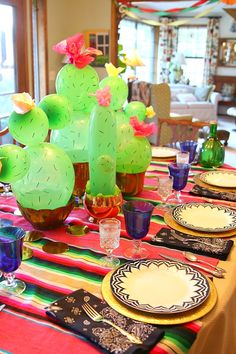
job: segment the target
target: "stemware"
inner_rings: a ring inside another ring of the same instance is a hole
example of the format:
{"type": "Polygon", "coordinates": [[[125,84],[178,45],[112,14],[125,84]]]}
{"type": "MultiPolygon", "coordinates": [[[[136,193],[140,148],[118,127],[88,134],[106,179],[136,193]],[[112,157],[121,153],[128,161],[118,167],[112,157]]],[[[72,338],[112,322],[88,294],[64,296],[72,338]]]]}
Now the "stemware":
{"type": "Polygon", "coordinates": [[[172,194],[173,178],[172,176],[166,175],[161,175],[157,177],[157,192],[159,196],[160,196],[162,201],[162,205],[158,205],[157,208],[160,209],[164,210],[168,209],[169,205],[167,205],[167,201],[168,197],[172,194]]]}
{"type": "Polygon", "coordinates": [[[109,267],[114,268],[120,265],[120,260],[112,255],[113,250],[119,247],[120,235],[120,228],[121,224],[120,221],[114,218],[105,218],[99,221],[100,245],[100,247],[106,250],[106,256],[102,257],[101,260],[103,265],[109,267]]]}
{"type": "Polygon", "coordinates": [[[138,200],[132,200],[122,205],[122,208],[124,215],[126,230],[129,236],[133,238],[133,246],[125,250],[124,255],[131,259],[141,259],[146,258],[149,254],[147,249],[141,246],[141,239],[147,235],[149,228],[152,212],[154,208],[153,204],[144,201],[138,200]]]}
{"type": "Polygon", "coordinates": [[[189,159],[188,163],[190,163],[190,164],[194,161],[196,153],[197,145],[198,145],[196,141],[191,140],[187,140],[179,143],[180,145],[181,152],[189,152],[189,159]]]}
{"type": "Polygon", "coordinates": [[[11,191],[11,185],[8,183],[1,183],[3,190],[3,192],[1,194],[2,196],[9,197],[13,196],[13,193],[11,191]]]}
{"type": "Polygon", "coordinates": [[[24,229],[12,226],[7,227],[0,228],[0,269],[6,279],[0,282],[0,291],[2,290],[9,293],[20,294],[25,290],[26,286],[24,282],[15,278],[14,272],[17,270],[21,263],[22,258],[23,240],[25,233],[24,229]]]}
{"type": "Polygon", "coordinates": [[[189,152],[187,151],[185,152],[178,152],[176,155],[176,163],[179,164],[185,163],[189,163],[189,152]]]}
{"type": "Polygon", "coordinates": [[[168,166],[169,172],[170,174],[173,178],[173,188],[175,192],[174,193],[174,198],[169,201],[172,203],[176,203],[180,204],[184,202],[181,198],[181,190],[185,188],[188,179],[189,171],[191,165],[189,164],[184,164],[170,163],[168,166]]]}

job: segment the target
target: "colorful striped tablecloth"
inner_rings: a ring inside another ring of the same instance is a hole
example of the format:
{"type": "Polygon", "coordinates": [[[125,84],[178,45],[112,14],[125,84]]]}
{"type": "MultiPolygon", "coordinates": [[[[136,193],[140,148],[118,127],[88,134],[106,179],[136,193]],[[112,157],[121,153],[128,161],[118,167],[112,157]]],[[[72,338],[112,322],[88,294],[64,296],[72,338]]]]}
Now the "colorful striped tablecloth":
{"type": "MultiPolygon", "coordinates": [[[[58,353],[62,354],[75,353],[96,353],[100,351],[84,338],[77,334],[72,333],[53,323],[46,317],[44,308],[52,302],[64,295],[69,293],[79,288],[83,288],[101,298],[101,285],[103,278],[110,270],[101,265],[100,259],[104,252],[100,247],[99,240],[98,225],[90,223],[86,211],[81,207],[74,209],[66,221],[89,226],[90,232],[81,236],[74,236],[66,232],[66,224],[56,229],[44,232],[45,238],[39,241],[27,243],[33,251],[33,258],[23,261],[16,273],[18,278],[23,280],[27,286],[25,291],[19,296],[7,297],[0,293],[0,303],[5,303],[6,307],[0,314],[0,353],[29,354],[41,353],[46,354],[58,353]],[[70,249],[62,254],[55,255],[46,253],[41,248],[49,240],[66,242],[70,249]]],[[[150,353],[187,353],[201,327],[201,321],[195,321],[183,325],[165,326],[165,336],[150,353]]],[[[136,197],[158,204],[160,200],[155,189],[156,174],[167,172],[167,163],[152,162],[146,174],[145,190],[136,197]]],[[[14,225],[21,227],[27,231],[34,229],[23,217],[15,215],[13,211],[17,209],[14,197],[0,197],[0,217],[11,219],[14,225]]],[[[159,252],[174,255],[180,252],[149,244],[150,239],[165,223],[162,215],[153,214],[149,232],[144,240],[151,253],[151,258],[158,258],[159,252]]],[[[132,241],[127,235],[125,229],[123,215],[119,213],[118,217],[121,221],[122,226],[120,247],[114,252],[124,263],[123,251],[132,241]]],[[[185,200],[196,200],[188,194],[192,186],[191,179],[183,192],[185,200]]],[[[198,167],[193,167],[194,172],[202,169],[198,167]]]]}

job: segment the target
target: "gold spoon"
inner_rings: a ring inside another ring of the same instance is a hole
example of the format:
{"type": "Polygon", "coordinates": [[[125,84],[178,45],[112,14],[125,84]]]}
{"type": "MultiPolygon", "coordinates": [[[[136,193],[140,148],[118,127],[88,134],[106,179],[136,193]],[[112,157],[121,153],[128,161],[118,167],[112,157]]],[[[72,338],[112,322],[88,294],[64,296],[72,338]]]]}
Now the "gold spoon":
{"type": "Polygon", "coordinates": [[[197,262],[205,264],[222,273],[226,273],[226,270],[220,267],[216,266],[213,265],[208,262],[205,261],[198,258],[197,257],[194,253],[186,251],[183,252],[183,253],[186,259],[192,262],[197,262]]]}

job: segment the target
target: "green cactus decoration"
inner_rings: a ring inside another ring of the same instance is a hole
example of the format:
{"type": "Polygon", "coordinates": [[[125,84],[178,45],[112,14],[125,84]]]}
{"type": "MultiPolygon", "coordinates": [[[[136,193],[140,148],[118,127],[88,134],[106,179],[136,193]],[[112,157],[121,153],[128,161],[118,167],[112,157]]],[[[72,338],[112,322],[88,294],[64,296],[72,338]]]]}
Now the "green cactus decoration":
{"type": "Polygon", "coordinates": [[[92,195],[97,196],[98,194],[107,195],[114,195],[116,190],[116,140],[116,121],[114,113],[109,107],[101,106],[99,104],[93,108],[91,115],[89,129],[89,155],[90,191],[92,195]]]}
{"type": "Polygon", "coordinates": [[[124,149],[117,149],[117,159],[116,168],[117,172],[126,173],[131,173],[129,174],[144,172],[150,164],[151,158],[151,147],[149,142],[146,137],[136,137],[134,136],[128,144],[124,145],[124,149]]]}

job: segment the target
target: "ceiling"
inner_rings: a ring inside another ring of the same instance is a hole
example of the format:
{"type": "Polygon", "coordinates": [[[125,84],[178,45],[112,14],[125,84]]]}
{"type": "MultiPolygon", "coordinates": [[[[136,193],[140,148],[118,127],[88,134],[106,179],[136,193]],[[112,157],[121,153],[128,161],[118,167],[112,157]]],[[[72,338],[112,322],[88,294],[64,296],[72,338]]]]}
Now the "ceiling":
{"type": "MultiPolygon", "coordinates": [[[[170,0],[172,1],[136,1],[138,2],[133,1],[132,4],[133,5],[144,8],[149,8],[154,9],[157,11],[164,11],[175,8],[184,8],[191,7],[192,5],[197,3],[197,0],[193,1],[189,0],[190,1],[174,1],[170,0]]],[[[219,3],[213,3],[209,5],[203,5],[199,7],[195,10],[187,12],[182,14],[178,12],[178,16],[182,16],[185,17],[190,16],[194,16],[198,14],[211,7],[212,11],[207,15],[216,16],[221,16],[225,14],[224,8],[227,9],[236,9],[236,5],[230,6],[221,2],[219,3]]],[[[176,15],[176,12],[175,14],[172,15],[176,15]]]]}

